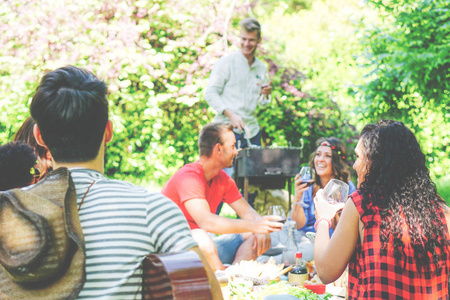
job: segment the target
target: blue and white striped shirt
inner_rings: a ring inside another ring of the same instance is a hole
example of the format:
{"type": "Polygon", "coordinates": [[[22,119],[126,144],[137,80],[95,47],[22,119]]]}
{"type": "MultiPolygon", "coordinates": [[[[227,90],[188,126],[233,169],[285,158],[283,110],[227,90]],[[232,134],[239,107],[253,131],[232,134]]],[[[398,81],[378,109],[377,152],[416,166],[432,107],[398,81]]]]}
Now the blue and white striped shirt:
{"type": "Polygon", "coordinates": [[[153,253],[164,253],[185,251],[197,245],[193,239],[188,225],[185,218],[179,208],[169,199],[158,193],[150,193],[145,189],[123,181],[108,179],[98,172],[93,170],[76,168],[70,170],[76,189],[78,206],[91,183],[95,181],[86,196],[79,210],[79,216],[86,244],[86,266],[87,280],[77,299],[141,299],[142,270],[140,266],[146,255],[153,253]]]}

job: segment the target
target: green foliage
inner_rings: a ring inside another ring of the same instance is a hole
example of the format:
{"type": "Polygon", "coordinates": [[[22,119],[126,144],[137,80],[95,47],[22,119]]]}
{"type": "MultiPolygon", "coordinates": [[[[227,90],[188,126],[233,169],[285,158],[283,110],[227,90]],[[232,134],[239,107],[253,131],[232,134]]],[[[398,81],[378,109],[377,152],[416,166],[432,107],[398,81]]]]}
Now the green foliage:
{"type": "MultiPolygon", "coordinates": [[[[132,0],[125,2],[121,0],[106,1],[37,1],[13,0],[0,4],[0,44],[1,106],[0,137],[4,142],[11,137],[28,115],[28,105],[39,80],[46,71],[69,64],[89,69],[107,82],[109,89],[110,117],[113,121],[115,137],[108,147],[105,173],[110,177],[127,179],[136,182],[154,182],[161,186],[180,166],[197,159],[197,138],[200,128],[211,120],[214,113],[203,100],[203,91],[211,68],[219,56],[237,49],[230,45],[237,44],[237,24],[253,6],[232,1],[221,2],[205,0],[189,2],[189,10],[183,0],[153,1],[132,0]],[[225,26],[229,16],[229,27],[225,26]],[[226,35],[228,43],[222,41],[226,35]]],[[[310,81],[295,68],[290,67],[287,58],[279,59],[277,51],[261,49],[261,59],[278,70],[272,72],[275,90],[271,107],[260,111],[261,124],[264,129],[264,140],[267,145],[287,146],[290,141],[296,147],[300,138],[304,138],[307,153],[316,138],[323,135],[354,136],[353,126],[346,126],[345,114],[325,90],[309,88],[306,93],[299,90],[310,81]]],[[[284,1],[273,2],[272,7],[285,7],[287,13],[295,13],[295,9],[310,9],[312,1],[289,1],[287,9],[284,1]]]]}
{"type": "Polygon", "coordinates": [[[364,102],[364,117],[371,121],[375,121],[381,118],[392,118],[402,121],[413,130],[418,138],[423,150],[427,154],[432,174],[439,176],[447,174],[450,166],[450,139],[448,133],[450,129],[449,119],[450,115],[450,54],[449,50],[450,40],[450,8],[447,0],[387,1],[373,0],[372,4],[379,9],[384,21],[382,25],[368,32],[368,50],[366,54],[366,60],[372,71],[367,78],[367,84],[362,87],[364,102]]]}
{"type": "MultiPolygon", "coordinates": [[[[373,11],[358,0],[335,1],[331,0],[313,1],[309,9],[300,10],[295,13],[287,13],[286,9],[282,6],[263,11],[258,5],[255,9],[261,14],[262,24],[269,30],[263,31],[263,37],[267,37],[262,46],[270,50],[273,59],[281,65],[289,66],[302,72],[306,79],[302,84],[302,91],[308,92],[309,90],[325,92],[328,97],[334,101],[348,113],[356,106],[353,93],[358,85],[362,84],[362,78],[366,70],[358,66],[357,57],[365,48],[359,41],[364,37],[361,33],[369,26],[377,21],[373,11]]],[[[351,118],[356,122],[356,118],[351,118]]]]}
{"type": "Polygon", "coordinates": [[[114,126],[115,138],[109,145],[107,154],[106,173],[109,177],[130,179],[135,182],[144,181],[156,181],[160,186],[183,164],[193,160],[196,152],[196,138],[199,127],[208,122],[211,117],[199,95],[206,82],[206,77],[215,49],[206,47],[217,41],[224,17],[209,12],[223,10],[222,5],[205,0],[192,2],[188,11],[182,1],[120,1],[57,1],[36,1],[14,0],[0,3],[0,64],[1,84],[0,97],[1,131],[0,136],[3,142],[9,139],[28,115],[28,104],[39,80],[46,71],[69,64],[75,65],[89,69],[107,82],[109,89],[110,115],[114,126]]]}
{"type": "Polygon", "coordinates": [[[447,203],[450,207],[450,178],[448,175],[447,177],[443,177],[437,180],[436,179],[436,184],[438,193],[447,203]]]}
{"type": "Polygon", "coordinates": [[[256,6],[255,10],[263,26],[263,56],[268,63],[274,88],[274,100],[270,107],[261,110],[259,119],[263,129],[263,135],[266,145],[276,144],[286,146],[291,142],[294,146],[299,146],[299,139],[303,138],[305,146],[303,162],[306,162],[310,152],[314,149],[314,143],[321,136],[336,136],[344,141],[351,153],[355,145],[357,134],[356,126],[360,123],[352,109],[358,104],[354,99],[354,93],[365,71],[364,68],[357,67],[356,54],[361,53],[363,47],[359,42],[360,34],[357,33],[366,27],[366,21],[374,19],[371,11],[357,1],[350,0],[342,2],[325,0],[323,1],[312,1],[309,6],[293,13],[287,2],[283,5],[276,1],[264,1],[265,5],[256,6]]]}
{"type": "Polygon", "coordinates": [[[344,113],[337,104],[329,98],[326,94],[319,91],[311,91],[315,96],[308,95],[297,90],[294,86],[301,87],[301,78],[291,79],[285,81],[292,81],[292,86],[286,83],[281,81],[283,77],[272,77],[275,82],[275,86],[281,86],[273,91],[274,99],[269,108],[262,108],[259,113],[259,118],[260,124],[263,129],[263,140],[265,145],[292,146],[300,146],[300,139],[303,139],[304,145],[303,151],[304,155],[302,163],[307,163],[309,155],[315,148],[315,142],[318,138],[326,136],[334,136],[342,139],[350,147],[356,146],[356,128],[350,124],[344,113]]]}
{"type": "Polygon", "coordinates": [[[12,0],[0,2],[0,142],[9,140],[29,114],[28,105],[40,79],[46,71],[70,64],[89,69],[107,82],[109,89],[110,117],[113,122],[115,136],[108,148],[105,173],[110,177],[161,185],[182,165],[197,159],[197,136],[201,127],[212,120],[214,113],[204,101],[203,94],[211,68],[219,57],[236,50],[239,20],[253,14],[263,23],[263,43],[257,55],[268,67],[274,89],[272,104],[258,111],[265,146],[298,146],[303,137],[305,159],[313,149],[316,138],[332,135],[343,139],[351,151],[356,141],[357,132],[355,127],[388,114],[405,121],[417,134],[425,151],[429,156],[434,175],[442,175],[449,166],[448,83],[448,9],[443,1],[396,1],[384,6],[380,1],[373,1],[383,18],[380,26],[364,35],[369,25],[379,22],[372,11],[358,0],[335,1],[331,0],[314,1],[304,0],[235,1],[133,0],[89,1],[12,0]],[[367,78],[368,83],[362,94],[356,94],[366,69],[359,66],[361,61],[374,70],[367,78]],[[360,56],[364,48],[368,50],[364,57],[360,56]]]}
{"type": "Polygon", "coordinates": [[[259,1],[260,7],[268,11],[274,8],[275,7],[283,9],[284,12],[288,14],[294,14],[301,10],[305,9],[309,9],[312,7],[313,1],[314,0],[272,0],[268,1],[259,1]]]}

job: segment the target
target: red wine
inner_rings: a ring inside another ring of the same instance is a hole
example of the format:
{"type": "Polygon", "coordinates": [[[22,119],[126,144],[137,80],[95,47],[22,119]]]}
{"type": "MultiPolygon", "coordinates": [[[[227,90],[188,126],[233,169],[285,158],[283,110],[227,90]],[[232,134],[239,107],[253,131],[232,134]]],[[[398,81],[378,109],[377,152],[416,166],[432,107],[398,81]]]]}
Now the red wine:
{"type": "Polygon", "coordinates": [[[277,222],[279,222],[283,224],[286,222],[286,218],[284,218],[280,220],[277,220],[277,222]]]}
{"type": "Polygon", "coordinates": [[[302,181],[302,184],[305,183],[308,185],[306,186],[310,186],[315,182],[311,181],[302,181]]]}

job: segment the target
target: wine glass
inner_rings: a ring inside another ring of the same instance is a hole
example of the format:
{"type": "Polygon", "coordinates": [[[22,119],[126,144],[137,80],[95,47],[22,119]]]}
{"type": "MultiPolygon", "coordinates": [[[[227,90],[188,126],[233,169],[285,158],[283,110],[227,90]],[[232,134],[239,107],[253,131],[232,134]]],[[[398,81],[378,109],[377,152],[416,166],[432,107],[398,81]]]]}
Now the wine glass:
{"type": "MultiPolygon", "coordinates": [[[[280,222],[284,224],[286,221],[286,215],[284,210],[282,206],[280,205],[273,205],[275,206],[270,206],[268,211],[268,215],[272,215],[281,217],[281,220],[277,220],[277,222],[280,222]]],[[[282,243],[281,244],[279,231],[277,231],[278,240],[278,244],[272,248],[285,248],[285,247],[282,243]]]]}
{"type": "MultiPolygon", "coordinates": [[[[311,186],[314,182],[312,180],[314,177],[314,170],[307,166],[303,166],[300,171],[299,173],[302,183],[307,183],[307,186],[311,186]]],[[[303,193],[301,201],[301,202],[304,206],[304,201],[305,193],[303,193]]]]}
{"type": "MultiPolygon", "coordinates": [[[[264,77],[260,78],[258,77],[257,81],[257,85],[260,86],[261,90],[266,87],[270,86],[271,82],[271,80],[268,73],[266,73],[264,77]]],[[[258,100],[258,103],[263,106],[264,106],[271,102],[270,101],[269,97],[265,95],[261,94],[258,100]]]]}
{"type": "Polygon", "coordinates": [[[307,186],[309,186],[313,184],[314,183],[310,181],[314,178],[314,170],[307,166],[303,166],[300,171],[299,174],[302,181],[303,182],[307,183],[307,186]]]}
{"type": "Polygon", "coordinates": [[[347,201],[349,188],[348,184],[336,179],[331,179],[327,184],[324,189],[323,191],[323,195],[328,202],[334,204],[343,203],[347,201]]]}

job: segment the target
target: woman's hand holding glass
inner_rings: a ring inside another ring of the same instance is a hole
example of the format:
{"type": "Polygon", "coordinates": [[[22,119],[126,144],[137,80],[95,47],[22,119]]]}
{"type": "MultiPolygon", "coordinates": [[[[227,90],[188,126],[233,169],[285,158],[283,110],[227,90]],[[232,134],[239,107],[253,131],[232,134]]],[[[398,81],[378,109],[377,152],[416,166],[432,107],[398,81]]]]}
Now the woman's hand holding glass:
{"type": "Polygon", "coordinates": [[[305,191],[309,188],[309,186],[313,184],[314,170],[306,166],[301,169],[300,173],[296,175],[294,179],[295,181],[295,203],[299,203],[305,207],[309,206],[305,204],[303,200],[303,195],[305,191]]]}

